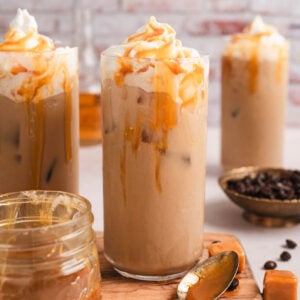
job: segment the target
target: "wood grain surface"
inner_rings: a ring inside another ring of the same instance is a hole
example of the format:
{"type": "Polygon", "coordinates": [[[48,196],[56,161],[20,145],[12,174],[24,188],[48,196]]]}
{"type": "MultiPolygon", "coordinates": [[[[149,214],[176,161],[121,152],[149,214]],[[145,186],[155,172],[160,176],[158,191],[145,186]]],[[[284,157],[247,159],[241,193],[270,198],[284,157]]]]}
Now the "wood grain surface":
{"type": "MultiPolygon", "coordinates": [[[[120,275],[114,270],[109,262],[104,258],[103,251],[103,232],[97,232],[97,245],[99,253],[102,279],[102,300],[133,300],[137,299],[142,300],[172,300],[177,299],[176,291],[180,279],[173,280],[165,282],[147,282],[134,280],[125,278],[120,275]]],[[[245,271],[237,275],[240,282],[239,287],[235,290],[231,292],[227,292],[219,299],[240,300],[263,300],[250,267],[247,260],[245,271]]],[[[232,238],[236,239],[234,236],[226,234],[216,233],[205,233],[204,253],[201,259],[205,260],[208,256],[207,246],[215,240],[221,241],[232,238]]]]}

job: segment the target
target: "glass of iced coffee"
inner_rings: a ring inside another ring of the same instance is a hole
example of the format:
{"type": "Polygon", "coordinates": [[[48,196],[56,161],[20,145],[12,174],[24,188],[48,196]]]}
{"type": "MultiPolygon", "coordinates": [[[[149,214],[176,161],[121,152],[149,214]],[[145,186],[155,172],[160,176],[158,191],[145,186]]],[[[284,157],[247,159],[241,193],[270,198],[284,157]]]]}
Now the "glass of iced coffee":
{"type": "Polygon", "coordinates": [[[221,160],[224,170],[249,165],[275,167],[281,166],[283,162],[283,142],[285,122],[285,110],[287,95],[288,69],[288,55],[289,49],[288,42],[278,32],[275,28],[264,23],[260,17],[256,17],[252,24],[248,25],[243,32],[232,36],[228,43],[222,58],[222,117],[221,126],[222,130],[221,147],[221,160]]]}
{"type": "Polygon", "coordinates": [[[196,50],[184,47],[176,37],[174,29],[167,24],[157,22],[152,16],[148,23],[131,36],[121,45],[112,47],[103,52],[101,58],[101,72],[103,115],[104,230],[104,247],[105,255],[119,273],[128,277],[144,280],[164,280],[178,277],[197,262],[202,253],[203,233],[207,110],[208,72],[208,57],[199,55],[196,50]]]}
{"type": "Polygon", "coordinates": [[[15,18],[11,23],[2,43],[0,43],[0,162],[0,193],[31,189],[61,190],[76,193],[78,189],[78,147],[79,143],[78,106],[78,78],[77,48],[56,47],[51,39],[38,33],[36,21],[26,10],[19,9],[15,18]]]}

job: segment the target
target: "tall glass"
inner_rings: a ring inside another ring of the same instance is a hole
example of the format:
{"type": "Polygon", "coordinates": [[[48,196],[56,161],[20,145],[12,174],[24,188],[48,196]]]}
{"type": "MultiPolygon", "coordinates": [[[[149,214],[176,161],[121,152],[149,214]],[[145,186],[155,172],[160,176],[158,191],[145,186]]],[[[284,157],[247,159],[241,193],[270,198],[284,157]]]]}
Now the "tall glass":
{"type": "Polygon", "coordinates": [[[104,246],[105,256],[122,275],[143,280],[164,280],[178,277],[197,262],[202,253],[203,239],[204,204],[206,149],[207,100],[208,82],[208,57],[172,59],[131,58],[111,56],[104,53],[101,58],[101,73],[103,113],[103,163],[104,185],[104,246]]]}
{"type": "Polygon", "coordinates": [[[246,42],[242,49],[238,49],[244,55],[234,52],[226,51],[222,57],[222,96],[221,131],[222,135],[221,140],[221,161],[222,165],[225,170],[244,166],[279,167],[283,166],[283,153],[286,103],[287,99],[288,81],[288,61],[289,51],[287,42],[280,46],[268,45],[261,46],[257,37],[252,37],[252,40],[258,40],[251,48],[246,42]]]}
{"type": "Polygon", "coordinates": [[[78,71],[77,48],[60,48],[53,51],[33,52],[26,51],[14,52],[0,51],[0,61],[5,63],[0,65],[0,170],[0,193],[32,189],[62,190],[74,193],[78,191],[78,157],[79,139],[78,94],[78,71]]]}

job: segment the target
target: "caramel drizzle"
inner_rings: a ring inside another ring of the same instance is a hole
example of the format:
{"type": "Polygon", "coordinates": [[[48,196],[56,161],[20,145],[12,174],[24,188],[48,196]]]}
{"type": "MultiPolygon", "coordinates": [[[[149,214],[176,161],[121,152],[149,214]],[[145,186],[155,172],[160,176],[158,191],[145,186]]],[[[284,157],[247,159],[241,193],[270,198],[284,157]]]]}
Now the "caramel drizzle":
{"type": "MultiPolygon", "coordinates": [[[[158,138],[153,143],[153,147],[155,155],[155,179],[158,192],[162,192],[161,176],[160,172],[161,156],[165,154],[168,148],[168,133],[177,125],[178,109],[179,104],[175,102],[177,86],[173,76],[181,73],[185,73],[180,83],[179,90],[179,97],[184,100],[180,105],[181,109],[191,106],[197,105],[199,96],[205,99],[206,95],[204,92],[199,95],[199,85],[204,81],[204,71],[203,67],[195,63],[192,72],[188,72],[181,67],[178,61],[159,61],[155,62],[155,69],[154,82],[155,90],[160,91],[162,86],[167,93],[158,92],[154,93],[154,99],[153,104],[154,106],[151,110],[149,118],[152,120],[151,127],[152,130],[158,138]],[[192,92],[187,90],[192,89],[192,92]]],[[[123,147],[120,159],[121,179],[123,190],[123,196],[126,202],[125,180],[126,176],[126,141],[130,142],[133,153],[137,154],[140,143],[143,116],[140,111],[136,117],[135,125],[129,125],[128,114],[126,117],[124,133],[123,147]]],[[[124,78],[124,74],[117,78],[124,78]]],[[[128,69],[126,66],[126,74],[128,74],[128,69]]]]}
{"type": "MultiPolygon", "coordinates": [[[[41,168],[43,159],[44,145],[44,105],[43,101],[39,97],[41,92],[40,87],[44,85],[49,79],[49,74],[47,74],[47,63],[39,64],[39,68],[37,68],[32,77],[28,77],[17,92],[20,95],[26,97],[27,101],[27,109],[29,128],[29,136],[35,135],[32,139],[31,167],[32,171],[32,186],[36,189],[40,188],[41,172],[41,168]]],[[[11,70],[12,73],[23,72],[25,68],[19,66],[11,70]]]]}
{"type": "MultiPolygon", "coordinates": [[[[178,109],[179,104],[176,101],[176,92],[179,88],[179,96],[182,102],[180,105],[181,109],[190,106],[195,106],[200,96],[206,96],[199,93],[199,85],[204,81],[204,69],[197,61],[193,65],[193,71],[189,72],[181,66],[180,58],[189,56],[189,51],[183,48],[180,50],[181,42],[175,39],[175,31],[170,26],[166,25],[162,27],[151,18],[149,23],[146,24],[144,32],[139,32],[127,38],[129,43],[122,57],[118,57],[119,68],[115,73],[114,79],[117,85],[124,85],[125,76],[132,73],[137,73],[146,72],[150,67],[154,69],[154,106],[151,111],[149,117],[152,121],[151,128],[157,139],[154,143],[153,147],[155,154],[155,179],[158,192],[162,192],[161,176],[160,172],[161,156],[168,150],[168,133],[177,125],[178,109]],[[152,60],[149,59],[146,64],[139,69],[135,71],[132,62],[132,52],[134,52],[134,59],[142,58],[156,58],[152,60]],[[177,54],[176,58],[168,59],[163,59],[170,56],[174,47],[180,49],[177,54]],[[159,42],[159,47],[154,45],[146,48],[141,45],[140,42],[148,42],[148,47],[150,42],[159,42]],[[175,76],[180,74],[184,75],[178,87],[175,76]]],[[[127,117],[124,133],[123,149],[121,155],[121,181],[123,185],[123,195],[126,200],[126,192],[124,191],[126,172],[126,147],[125,145],[126,141],[130,141],[132,146],[132,151],[136,153],[139,147],[141,131],[141,124],[142,118],[138,114],[135,126],[129,127],[127,117]]]]}
{"type": "Polygon", "coordinates": [[[125,203],[127,202],[126,189],[126,164],[127,160],[126,151],[126,135],[124,135],[123,139],[123,143],[120,158],[120,178],[122,186],[122,190],[123,198],[125,203]]]}
{"type": "MultiPolygon", "coordinates": [[[[252,95],[257,89],[257,79],[259,71],[259,50],[257,46],[261,38],[270,36],[274,32],[268,31],[260,33],[255,35],[251,35],[247,34],[246,29],[244,33],[234,35],[231,39],[231,44],[228,49],[228,54],[231,55],[234,50],[235,44],[241,41],[249,42],[248,47],[252,48],[251,49],[251,54],[250,58],[248,62],[249,78],[249,90],[252,95]]],[[[282,70],[287,58],[286,53],[286,48],[284,47],[277,46],[278,56],[276,76],[276,79],[279,84],[282,80],[282,70]]],[[[228,61],[228,71],[231,72],[231,65],[228,61]]]]}
{"type": "Polygon", "coordinates": [[[64,78],[64,82],[63,86],[65,91],[65,139],[65,152],[66,160],[69,161],[72,159],[72,137],[71,133],[72,129],[72,88],[70,77],[68,73],[66,68],[63,68],[64,78]]]}
{"type": "Polygon", "coordinates": [[[50,95],[53,94],[52,80],[57,72],[63,72],[64,76],[64,81],[63,86],[66,95],[65,135],[66,161],[72,160],[71,135],[72,105],[71,80],[66,67],[63,63],[60,67],[61,69],[57,70],[56,66],[52,66],[47,59],[43,59],[43,55],[49,51],[53,51],[55,47],[51,40],[44,36],[39,34],[37,29],[33,29],[26,33],[22,38],[16,30],[11,28],[5,33],[4,40],[0,45],[0,51],[7,52],[22,52],[27,51],[37,57],[36,58],[34,70],[28,70],[20,64],[14,65],[11,69],[11,74],[14,75],[25,72],[30,72],[31,76],[26,77],[18,91],[16,93],[24,97],[27,103],[27,111],[29,124],[29,134],[34,134],[32,145],[31,163],[33,188],[40,188],[41,172],[41,168],[43,159],[44,147],[44,103],[43,101],[44,97],[42,87],[47,86],[50,95]],[[27,45],[30,41],[34,41],[37,45],[31,46],[27,45]],[[35,121],[32,125],[33,119],[35,121]]]}
{"type": "Polygon", "coordinates": [[[50,41],[50,40],[43,36],[39,34],[38,34],[37,30],[32,29],[34,30],[29,31],[26,35],[20,38],[15,30],[11,29],[6,32],[6,33],[4,37],[4,41],[0,44],[0,51],[24,52],[24,50],[37,51],[49,51],[54,50],[54,46],[50,41]],[[27,44],[30,39],[34,39],[36,41],[36,45],[32,47],[28,48],[27,44]]]}
{"type": "Polygon", "coordinates": [[[251,94],[254,94],[257,88],[257,79],[259,70],[258,59],[258,53],[257,49],[252,49],[251,57],[248,63],[249,75],[249,90],[251,94]]]}
{"type": "MultiPolygon", "coordinates": [[[[41,168],[43,159],[44,147],[44,136],[45,132],[44,125],[44,104],[42,87],[47,86],[50,95],[53,93],[53,87],[51,83],[56,71],[56,68],[52,67],[47,60],[39,59],[33,71],[27,69],[21,65],[12,66],[11,72],[14,76],[22,72],[29,72],[33,75],[26,77],[20,88],[15,92],[26,99],[27,105],[27,111],[29,124],[29,135],[35,135],[32,144],[32,155],[31,162],[33,187],[36,189],[40,188],[41,172],[41,168]],[[35,121],[34,125],[31,124],[33,119],[35,121]]],[[[72,107],[72,95],[71,91],[72,87],[71,80],[65,65],[62,65],[60,70],[64,75],[63,87],[65,91],[66,102],[65,117],[65,144],[66,152],[65,154],[67,162],[72,159],[72,139],[71,135],[72,107]]]]}
{"type": "Polygon", "coordinates": [[[32,185],[34,189],[40,189],[41,172],[41,168],[43,159],[44,147],[44,111],[43,102],[39,101],[35,104],[30,101],[27,101],[27,110],[29,121],[29,135],[36,135],[32,140],[31,164],[32,174],[32,185]]]}

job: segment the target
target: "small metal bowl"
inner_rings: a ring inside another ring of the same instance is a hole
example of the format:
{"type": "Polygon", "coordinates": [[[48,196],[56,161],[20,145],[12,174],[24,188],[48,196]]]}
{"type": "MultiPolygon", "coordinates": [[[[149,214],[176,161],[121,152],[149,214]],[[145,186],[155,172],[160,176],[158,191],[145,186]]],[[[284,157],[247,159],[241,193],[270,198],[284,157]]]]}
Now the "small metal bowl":
{"type": "Polygon", "coordinates": [[[219,179],[219,184],[230,200],[239,206],[244,209],[243,217],[250,222],[259,225],[269,227],[290,227],[300,223],[300,199],[287,200],[271,199],[248,196],[244,195],[232,190],[228,189],[227,182],[232,179],[240,179],[248,175],[252,178],[256,176],[259,172],[266,172],[272,175],[290,174],[295,170],[291,170],[279,168],[246,167],[233,169],[224,173],[219,179]]]}

